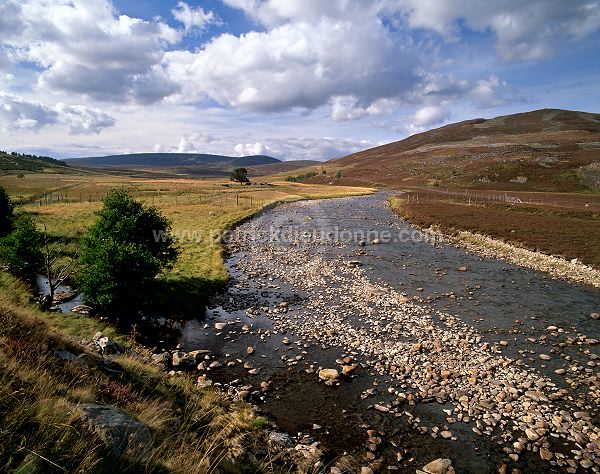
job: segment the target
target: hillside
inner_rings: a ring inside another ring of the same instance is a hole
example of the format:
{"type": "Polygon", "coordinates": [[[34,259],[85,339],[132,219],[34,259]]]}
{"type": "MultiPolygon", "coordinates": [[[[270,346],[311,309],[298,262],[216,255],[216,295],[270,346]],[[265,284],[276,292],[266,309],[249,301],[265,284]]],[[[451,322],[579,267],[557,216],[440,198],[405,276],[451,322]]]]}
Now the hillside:
{"type": "Polygon", "coordinates": [[[9,174],[18,173],[24,171],[42,171],[51,168],[60,171],[66,170],[67,166],[65,162],[44,156],[39,156],[26,154],[22,154],[14,152],[10,153],[4,151],[0,151],[0,174],[9,174]]]}
{"type": "Polygon", "coordinates": [[[256,166],[248,166],[248,171],[250,176],[261,176],[282,173],[294,172],[294,171],[305,167],[321,165],[321,162],[313,160],[293,160],[289,161],[283,161],[276,163],[267,164],[256,166]]]}
{"type": "Polygon", "coordinates": [[[467,187],[481,189],[523,190],[536,191],[584,191],[600,187],[600,114],[553,109],[545,109],[488,119],[467,120],[411,136],[405,139],[333,160],[327,163],[327,174],[314,177],[311,181],[335,181],[341,184],[358,183],[388,186],[404,186],[467,187]],[[339,170],[341,178],[334,177],[339,170]]]}

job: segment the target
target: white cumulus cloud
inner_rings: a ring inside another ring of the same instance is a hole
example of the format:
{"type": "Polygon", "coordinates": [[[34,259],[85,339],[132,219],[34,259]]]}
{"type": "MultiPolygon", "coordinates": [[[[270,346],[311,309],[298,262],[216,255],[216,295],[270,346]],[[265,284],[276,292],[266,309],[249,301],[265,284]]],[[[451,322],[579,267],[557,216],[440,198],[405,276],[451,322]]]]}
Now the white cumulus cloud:
{"type": "Polygon", "coordinates": [[[171,10],[173,17],[184,25],[186,33],[188,33],[194,30],[204,30],[209,24],[220,24],[221,22],[217,16],[213,11],[206,11],[201,7],[191,7],[186,3],[182,1],[179,1],[176,7],[171,10]]]}
{"type": "Polygon", "coordinates": [[[39,131],[42,127],[57,125],[64,125],[68,127],[70,134],[98,134],[104,129],[115,125],[115,119],[109,115],[98,110],[78,105],[72,106],[60,103],[53,107],[49,107],[40,103],[26,100],[14,95],[0,92],[0,119],[4,124],[4,130],[26,130],[39,131]]]}
{"type": "Polygon", "coordinates": [[[243,144],[239,143],[235,145],[234,149],[235,153],[240,156],[255,155],[261,155],[266,153],[267,147],[263,146],[262,144],[257,142],[253,144],[243,144]]]}
{"type": "Polygon", "coordinates": [[[298,108],[311,110],[332,101],[339,119],[350,113],[340,111],[339,96],[350,96],[354,99],[353,109],[366,111],[380,100],[397,97],[414,89],[420,78],[416,75],[417,59],[401,42],[394,41],[390,33],[376,17],[365,18],[360,23],[323,17],[316,23],[287,23],[264,32],[251,32],[238,36],[224,34],[214,38],[197,52],[174,51],[165,54],[165,63],[170,76],[180,83],[186,97],[195,98],[206,96],[221,104],[255,112],[271,112],[298,108]]]}
{"type": "Polygon", "coordinates": [[[565,41],[578,40],[600,28],[600,2],[596,0],[497,0],[490,2],[475,0],[448,0],[442,1],[420,0],[399,0],[398,6],[407,14],[409,23],[413,28],[425,28],[433,30],[443,35],[450,40],[458,40],[460,36],[460,22],[464,22],[469,29],[479,32],[492,31],[496,38],[498,51],[505,60],[532,60],[547,57],[565,41]]]}
{"type": "Polygon", "coordinates": [[[420,127],[429,127],[440,123],[446,120],[450,115],[449,111],[444,108],[440,106],[430,105],[432,106],[426,106],[418,109],[413,118],[413,125],[420,127]]]}
{"type": "Polygon", "coordinates": [[[115,101],[134,100],[143,103],[155,102],[176,92],[179,87],[163,73],[161,62],[165,47],[181,40],[181,33],[159,20],[148,21],[123,15],[118,15],[111,3],[105,0],[4,0],[0,8],[0,14],[8,11],[10,16],[0,19],[1,43],[13,50],[13,61],[30,62],[42,69],[37,84],[48,90],[79,94],[92,99],[103,101],[115,101]]]}

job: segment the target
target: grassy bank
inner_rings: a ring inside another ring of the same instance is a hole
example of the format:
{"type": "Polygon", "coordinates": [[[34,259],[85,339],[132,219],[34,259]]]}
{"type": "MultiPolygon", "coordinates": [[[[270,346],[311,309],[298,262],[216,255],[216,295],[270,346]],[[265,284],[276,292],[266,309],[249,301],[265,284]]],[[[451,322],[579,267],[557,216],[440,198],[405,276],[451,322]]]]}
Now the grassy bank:
{"type": "Polygon", "coordinates": [[[24,472],[105,472],[109,471],[200,472],[223,471],[227,465],[240,465],[240,457],[246,447],[258,441],[261,433],[255,429],[256,419],[247,405],[233,405],[212,389],[196,389],[191,379],[185,376],[167,378],[146,361],[145,351],[121,336],[115,336],[127,347],[126,352],[107,361],[78,343],[80,337],[91,337],[96,330],[107,330],[102,324],[91,318],[76,319],[71,315],[54,314],[51,318],[29,302],[28,287],[3,271],[0,275],[0,414],[0,470],[24,472]],[[96,434],[84,427],[74,408],[79,403],[94,403],[118,407],[150,428],[153,440],[147,455],[140,459],[114,454],[96,434]],[[59,351],[67,351],[79,357],[74,360],[63,360],[58,355],[59,351]]]}
{"type": "Polygon", "coordinates": [[[600,269],[600,215],[596,209],[588,210],[584,208],[573,209],[566,206],[531,205],[526,203],[474,202],[467,201],[463,198],[445,196],[441,198],[434,194],[419,192],[419,201],[412,194],[405,194],[391,200],[392,207],[397,213],[410,222],[424,228],[435,227],[447,234],[456,235],[462,230],[486,235],[523,248],[562,257],[568,260],[576,258],[580,261],[600,269]]]}

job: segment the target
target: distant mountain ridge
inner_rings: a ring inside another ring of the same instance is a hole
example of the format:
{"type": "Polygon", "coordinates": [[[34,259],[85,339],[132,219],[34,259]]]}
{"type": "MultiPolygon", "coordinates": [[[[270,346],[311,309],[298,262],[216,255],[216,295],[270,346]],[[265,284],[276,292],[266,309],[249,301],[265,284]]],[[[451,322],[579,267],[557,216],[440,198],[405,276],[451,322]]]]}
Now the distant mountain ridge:
{"type": "Polygon", "coordinates": [[[210,154],[182,153],[138,153],[134,154],[112,155],[94,157],[76,158],[66,160],[68,164],[73,166],[94,167],[171,167],[206,165],[216,166],[218,168],[253,166],[280,163],[280,159],[264,155],[254,155],[238,157],[210,154]]]}

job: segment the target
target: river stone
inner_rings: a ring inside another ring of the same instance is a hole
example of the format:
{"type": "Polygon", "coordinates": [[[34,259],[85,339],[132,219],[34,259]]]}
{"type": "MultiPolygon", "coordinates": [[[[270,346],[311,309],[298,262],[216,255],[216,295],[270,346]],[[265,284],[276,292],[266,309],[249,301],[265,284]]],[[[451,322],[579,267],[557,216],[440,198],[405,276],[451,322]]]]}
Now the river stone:
{"type": "Polygon", "coordinates": [[[439,458],[429,463],[422,468],[422,471],[428,474],[456,474],[451,464],[451,460],[439,458]]]}
{"type": "Polygon", "coordinates": [[[122,351],[121,347],[115,342],[106,336],[104,336],[102,332],[96,332],[91,340],[88,345],[99,353],[103,355],[120,354],[122,351]]]}
{"type": "Polygon", "coordinates": [[[222,330],[226,327],[226,323],[215,323],[214,326],[216,330],[222,330]]]}
{"type": "Polygon", "coordinates": [[[270,445],[274,445],[287,448],[294,446],[294,441],[288,434],[274,431],[270,431],[268,435],[268,442],[270,445]]]}
{"type": "Polygon", "coordinates": [[[551,460],[554,456],[554,454],[550,451],[544,448],[540,448],[540,449],[539,453],[541,458],[546,461],[547,461],[551,460]]]}
{"type": "Polygon", "coordinates": [[[594,312],[595,313],[591,313],[590,317],[592,318],[590,319],[599,320],[600,318],[600,313],[594,312]]]}
{"type": "Polygon", "coordinates": [[[172,364],[175,368],[176,367],[185,363],[189,362],[190,360],[186,353],[182,351],[177,351],[173,353],[172,358],[172,364]]]}
{"type": "Polygon", "coordinates": [[[94,404],[81,404],[76,407],[76,411],[79,412],[81,420],[94,432],[95,432],[106,445],[110,449],[117,455],[125,455],[137,458],[141,458],[147,454],[152,444],[152,435],[149,429],[146,425],[135,420],[129,415],[118,408],[94,404]]]}
{"type": "Polygon", "coordinates": [[[318,374],[319,379],[323,380],[327,382],[334,382],[338,380],[339,378],[339,372],[335,369],[321,369],[318,374]]]}
{"type": "Polygon", "coordinates": [[[92,309],[90,306],[85,305],[81,304],[82,305],[77,305],[71,309],[71,312],[84,315],[89,315],[92,309]]]}

